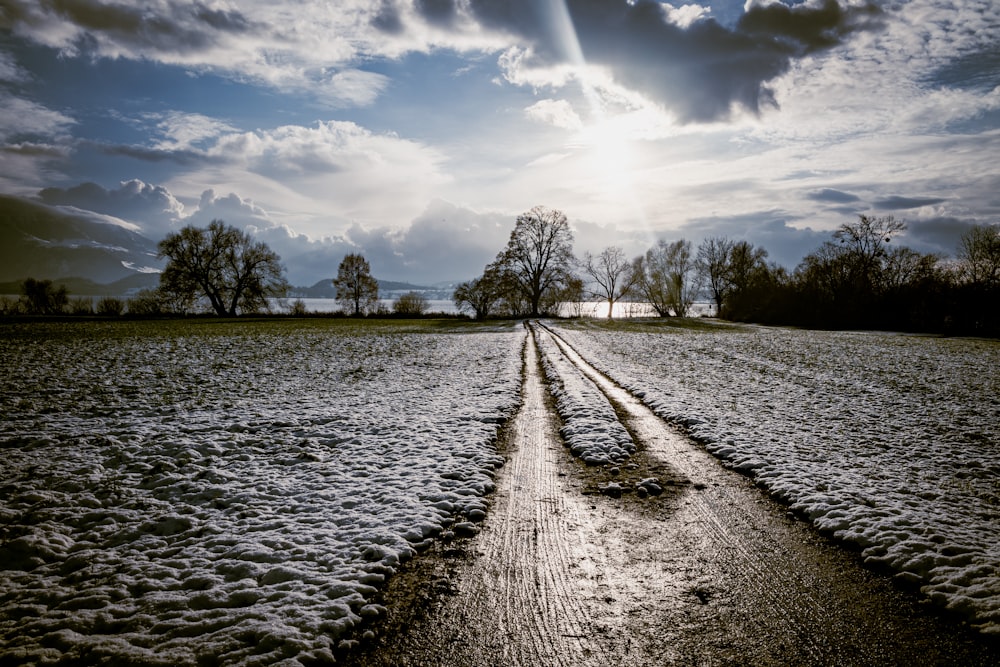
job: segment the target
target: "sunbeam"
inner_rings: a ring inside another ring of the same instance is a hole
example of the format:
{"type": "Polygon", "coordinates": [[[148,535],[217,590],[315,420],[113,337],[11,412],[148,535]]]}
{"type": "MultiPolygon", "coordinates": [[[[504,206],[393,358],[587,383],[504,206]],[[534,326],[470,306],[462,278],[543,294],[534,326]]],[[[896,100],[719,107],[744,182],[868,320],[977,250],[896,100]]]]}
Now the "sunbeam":
{"type": "Polygon", "coordinates": [[[572,64],[575,77],[579,84],[588,108],[588,115],[583,127],[577,135],[577,146],[584,151],[587,163],[599,181],[597,191],[629,208],[631,214],[652,241],[653,236],[642,203],[637,195],[631,173],[635,166],[634,141],[627,129],[608,113],[598,86],[593,81],[594,74],[588,65],[565,0],[551,0],[549,4],[552,32],[557,45],[566,61],[572,64]]]}

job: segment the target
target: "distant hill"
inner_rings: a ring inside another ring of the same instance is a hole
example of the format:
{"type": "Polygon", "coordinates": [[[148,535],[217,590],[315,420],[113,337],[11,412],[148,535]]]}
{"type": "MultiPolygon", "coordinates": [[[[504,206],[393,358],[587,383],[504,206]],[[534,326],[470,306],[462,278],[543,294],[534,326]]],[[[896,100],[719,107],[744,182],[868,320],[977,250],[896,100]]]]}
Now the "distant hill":
{"type": "MultiPolygon", "coordinates": [[[[452,287],[433,287],[411,284],[411,283],[378,279],[380,297],[385,298],[394,298],[404,293],[412,291],[422,294],[425,298],[433,300],[445,300],[451,298],[453,291],[452,287]]],[[[333,285],[333,278],[318,281],[314,285],[307,287],[296,286],[291,289],[289,297],[297,298],[336,298],[336,289],[333,285]]]]}
{"type": "MultiPolygon", "coordinates": [[[[159,283],[159,274],[139,273],[111,283],[101,284],[85,278],[73,277],[50,279],[57,286],[65,286],[70,297],[77,296],[130,296],[143,289],[155,289],[159,283]]],[[[17,295],[21,293],[22,280],[0,282],[0,294],[17,295]]]]}
{"type": "MultiPolygon", "coordinates": [[[[105,285],[132,278],[144,284],[152,278],[154,286],[159,278],[155,274],[143,272],[162,268],[163,262],[156,259],[156,243],[137,232],[116,224],[101,221],[95,216],[65,210],[10,196],[0,195],[0,282],[19,282],[28,277],[53,280],[77,277],[98,284],[105,285]]],[[[71,293],[84,294],[66,284],[71,293]]]]}

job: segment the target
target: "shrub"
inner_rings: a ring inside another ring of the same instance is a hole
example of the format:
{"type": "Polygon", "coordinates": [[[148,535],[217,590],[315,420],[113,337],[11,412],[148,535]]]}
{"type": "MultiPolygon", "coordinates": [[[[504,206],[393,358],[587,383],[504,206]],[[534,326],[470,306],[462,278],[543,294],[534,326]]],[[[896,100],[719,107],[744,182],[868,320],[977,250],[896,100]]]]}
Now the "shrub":
{"type": "Polygon", "coordinates": [[[300,317],[304,316],[308,313],[305,302],[301,299],[296,299],[289,307],[289,314],[293,316],[300,317]]]}
{"type": "Polygon", "coordinates": [[[424,296],[414,291],[410,291],[397,298],[393,305],[393,312],[400,315],[422,315],[428,310],[428,302],[424,296]]]}
{"type": "Polygon", "coordinates": [[[5,295],[0,295],[0,314],[5,315],[15,315],[23,313],[22,303],[17,299],[13,299],[5,295]]]}
{"type": "Polygon", "coordinates": [[[145,289],[137,292],[135,296],[130,299],[128,303],[128,312],[133,315],[140,316],[155,316],[163,314],[165,310],[163,300],[159,292],[151,289],[145,289]]]}
{"type": "Polygon", "coordinates": [[[113,297],[104,297],[98,301],[96,311],[98,315],[116,317],[121,316],[125,309],[125,302],[121,299],[113,297]]]}
{"type": "Polygon", "coordinates": [[[92,315],[94,311],[93,308],[93,303],[90,298],[82,297],[75,297],[69,300],[69,310],[72,315],[83,316],[92,315]]]}

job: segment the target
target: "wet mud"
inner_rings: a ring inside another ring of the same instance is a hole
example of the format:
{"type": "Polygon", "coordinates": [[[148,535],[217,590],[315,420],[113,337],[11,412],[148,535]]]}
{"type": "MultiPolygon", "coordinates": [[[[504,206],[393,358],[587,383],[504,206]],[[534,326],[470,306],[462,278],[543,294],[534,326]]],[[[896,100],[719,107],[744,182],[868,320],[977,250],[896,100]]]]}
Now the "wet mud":
{"type": "Polygon", "coordinates": [[[930,606],[915,592],[897,588],[888,576],[864,568],[856,555],[831,542],[763,494],[749,479],[729,470],[587,364],[565,342],[536,324],[526,343],[522,408],[506,429],[504,440],[508,462],[500,474],[490,510],[476,537],[436,545],[393,580],[383,596],[388,613],[365,644],[345,660],[347,664],[376,666],[583,665],[1000,665],[998,645],[930,606]],[[588,468],[572,457],[558,435],[559,423],[541,374],[533,336],[554,336],[562,351],[604,392],[638,445],[631,462],[619,469],[588,468]],[[656,476],[660,493],[640,492],[638,482],[656,476]],[[612,498],[599,491],[614,480],[625,492],[612,498]]]}

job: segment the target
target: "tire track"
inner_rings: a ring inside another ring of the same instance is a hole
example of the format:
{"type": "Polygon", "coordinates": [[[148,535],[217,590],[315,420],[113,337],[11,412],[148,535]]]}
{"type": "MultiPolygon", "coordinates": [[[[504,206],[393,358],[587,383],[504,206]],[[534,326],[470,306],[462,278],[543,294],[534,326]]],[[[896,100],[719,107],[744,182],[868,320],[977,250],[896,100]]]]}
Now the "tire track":
{"type": "Polygon", "coordinates": [[[926,612],[916,596],[894,589],[888,580],[861,567],[856,557],[831,545],[768,499],[745,478],[722,467],[713,457],[664,423],[636,399],[598,372],[554,332],[534,324],[525,342],[523,405],[506,430],[509,461],[501,471],[490,511],[479,534],[467,542],[472,557],[451,561],[430,555],[410,583],[417,588],[435,581],[444,594],[398,604],[395,621],[352,664],[371,666],[420,666],[541,665],[545,666],[770,665],[998,664],[998,652],[976,642],[975,634],[926,612]],[[572,457],[558,436],[560,424],[542,378],[534,336],[552,336],[559,348],[607,397],[640,448],[633,458],[640,469],[615,479],[655,470],[674,481],[660,497],[643,499],[627,492],[620,500],[587,494],[609,474],[602,468],[588,468],[572,457]]]}

